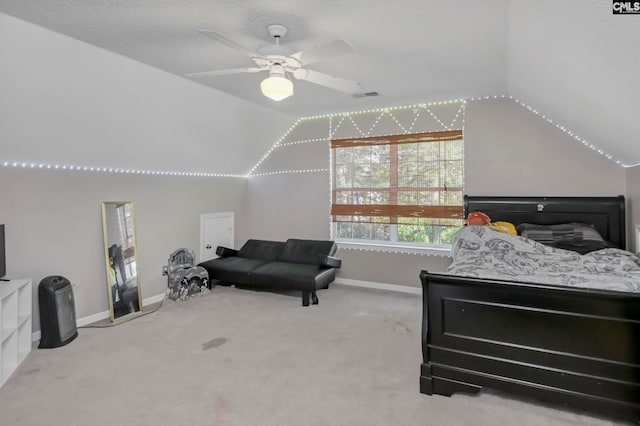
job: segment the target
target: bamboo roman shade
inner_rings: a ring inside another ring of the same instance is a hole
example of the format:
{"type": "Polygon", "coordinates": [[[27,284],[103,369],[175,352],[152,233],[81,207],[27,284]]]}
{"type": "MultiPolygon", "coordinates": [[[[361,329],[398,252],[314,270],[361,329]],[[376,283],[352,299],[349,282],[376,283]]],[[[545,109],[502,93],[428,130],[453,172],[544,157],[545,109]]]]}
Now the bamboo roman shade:
{"type": "Polygon", "coordinates": [[[332,186],[332,217],[334,222],[344,222],[460,226],[463,218],[462,188],[463,170],[463,134],[461,130],[426,133],[332,140],[333,181],[332,186]]]}

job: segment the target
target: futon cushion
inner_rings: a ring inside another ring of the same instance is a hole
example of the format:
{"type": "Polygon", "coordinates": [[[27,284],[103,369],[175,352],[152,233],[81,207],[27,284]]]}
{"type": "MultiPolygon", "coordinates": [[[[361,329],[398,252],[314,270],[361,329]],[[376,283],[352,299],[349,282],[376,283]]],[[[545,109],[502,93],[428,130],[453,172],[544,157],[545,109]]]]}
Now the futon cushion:
{"type": "Polygon", "coordinates": [[[198,264],[206,269],[211,279],[216,279],[225,282],[243,284],[248,284],[250,280],[250,275],[252,271],[259,267],[268,263],[262,260],[251,259],[236,257],[228,257],[224,258],[219,258],[211,260],[198,264]]]}
{"type": "Polygon", "coordinates": [[[237,256],[242,258],[255,259],[266,261],[276,261],[282,252],[285,244],[284,242],[249,239],[238,252],[237,256]]]}
{"type": "Polygon", "coordinates": [[[324,268],[320,266],[306,264],[286,262],[272,262],[257,268],[251,272],[251,284],[256,285],[276,288],[289,289],[296,289],[308,291],[313,291],[326,287],[335,280],[335,269],[331,268],[324,268]]]}
{"type": "Polygon", "coordinates": [[[325,256],[332,256],[337,250],[337,246],[333,241],[315,240],[287,239],[282,253],[278,259],[281,262],[288,262],[301,263],[315,265],[319,265],[323,264],[325,260],[325,256]]]}

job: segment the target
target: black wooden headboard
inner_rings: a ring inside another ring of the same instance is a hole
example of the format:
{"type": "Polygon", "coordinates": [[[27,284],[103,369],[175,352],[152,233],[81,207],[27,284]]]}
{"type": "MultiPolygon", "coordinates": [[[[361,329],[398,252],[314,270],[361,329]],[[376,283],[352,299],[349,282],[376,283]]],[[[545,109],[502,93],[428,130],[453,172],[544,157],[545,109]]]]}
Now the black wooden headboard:
{"type": "Polygon", "coordinates": [[[610,197],[515,197],[471,196],[465,195],[464,200],[465,218],[469,212],[478,211],[484,212],[494,221],[503,221],[510,222],[517,226],[521,223],[531,223],[548,225],[572,222],[580,222],[592,224],[604,239],[614,244],[619,248],[626,249],[625,210],[625,201],[624,196],[610,197]]]}

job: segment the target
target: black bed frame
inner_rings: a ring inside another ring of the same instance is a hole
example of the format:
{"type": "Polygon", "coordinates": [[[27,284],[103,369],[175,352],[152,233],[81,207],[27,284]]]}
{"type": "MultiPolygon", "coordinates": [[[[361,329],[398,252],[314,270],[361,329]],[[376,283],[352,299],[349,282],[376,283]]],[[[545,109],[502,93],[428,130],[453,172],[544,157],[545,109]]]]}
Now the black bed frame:
{"type": "MultiPolygon", "coordinates": [[[[636,422],[640,421],[640,294],[434,274],[422,270],[420,277],[423,286],[422,363],[419,390],[425,394],[451,395],[456,392],[475,393],[486,387],[534,398],[557,404],[636,422]]],[[[492,219],[520,223],[556,224],[576,221],[594,224],[603,237],[621,248],[625,248],[625,197],[475,197],[465,196],[465,212],[480,211],[487,213],[492,219]]]]}

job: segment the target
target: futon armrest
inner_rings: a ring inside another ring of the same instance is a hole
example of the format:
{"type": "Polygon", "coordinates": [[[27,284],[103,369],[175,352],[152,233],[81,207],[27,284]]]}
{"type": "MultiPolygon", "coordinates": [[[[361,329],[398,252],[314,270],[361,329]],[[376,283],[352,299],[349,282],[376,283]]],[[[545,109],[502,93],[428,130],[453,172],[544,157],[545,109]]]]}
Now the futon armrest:
{"type": "Polygon", "coordinates": [[[238,254],[238,250],[233,249],[221,246],[218,246],[216,250],[216,254],[221,257],[230,257],[235,256],[238,254]]]}
{"type": "Polygon", "coordinates": [[[322,262],[322,266],[324,266],[336,268],[340,268],[341,266],[341,259],[331,256],[323,256],[322,262]]]}

